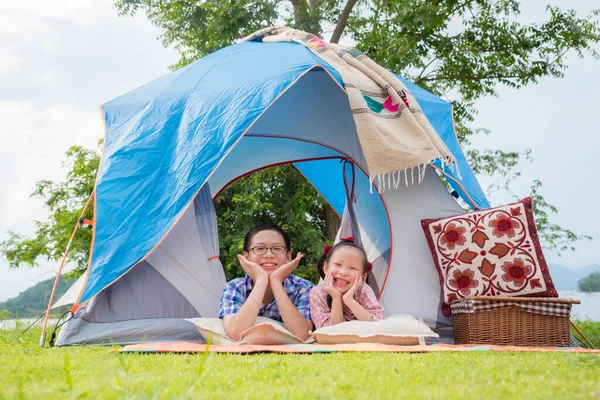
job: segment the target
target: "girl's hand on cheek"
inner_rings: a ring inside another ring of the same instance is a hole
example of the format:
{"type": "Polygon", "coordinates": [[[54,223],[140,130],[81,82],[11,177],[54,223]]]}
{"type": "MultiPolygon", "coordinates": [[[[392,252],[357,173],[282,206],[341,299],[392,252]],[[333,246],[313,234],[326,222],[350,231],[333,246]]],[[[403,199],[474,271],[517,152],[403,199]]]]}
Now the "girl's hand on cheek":
{"type": "Polygon", "coordinates": [[[343,299],[346,304],[350,301],[353,301],[355,295],[358,291],[362,285],[363,282],[361,277],[356,277],[353,284],[349,290],[343,295],[343,299]]]}
{"type": "Polygon", "coordinates": [[[328,294],[333,298],[341,298],[342,294],[334,287],[333,282],[333,278],[331,274],[327,273],[324,280],[325,284],[324,291],[328,294]]]}

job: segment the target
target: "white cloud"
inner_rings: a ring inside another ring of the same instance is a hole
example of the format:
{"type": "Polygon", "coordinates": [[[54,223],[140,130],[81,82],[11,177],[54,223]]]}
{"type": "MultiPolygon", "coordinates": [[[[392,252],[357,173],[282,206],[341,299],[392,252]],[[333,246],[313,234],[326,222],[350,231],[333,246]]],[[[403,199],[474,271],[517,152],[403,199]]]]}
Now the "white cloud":
{"type": "Polygon", "coordinates": [[[34,18],[30,18],[20,13],[12,11],[4,12],[0,11],[0,78],[7,78],[7,73],[16,71],[26,63],[26,58],[22,55],[18,54],[18,49],[24,45],[32,42],[38,40],[42,43],[46,43],[52,40],[53,33],[45,23],[34,18]]]}
{"type": "Polygon", "coordinates": [[[0,48],[0,78],[7,75],[7,74],[16,70],[20,68],[23,64],[25,60],[21,57],[16,55],[10,49],[4,48],[0,48]]]}
{"type": "Polygon", "coordinates": [[[33,191],[37,181],[44,179],[56,180],[64,178],[65,172],[62,168],[61,163],[65,150],[75,144],[93,148],[103,133],[103,128],[99,113],[82,111],[66,106],[53,106],[46,108],[39,108],[26,102],[0,102],[0,120],[5,121],[0,134],[0,142],[9,145],[0,147],[0,171],[6,172],[0,175],[0,229],[13,226],[20,226],[24,219],[41,218],[46,214],[38,206],[37,201],[30,201],[29,196],[33,191]],[[31,205],[37,213],[31,215],[31,205]]]}
{"type": "MultiPolygon", "coordinates": [[[[63,180],[66,172],[62,167],[65,151],[71,146],[76,144],[95,149],[97,141],[104,135],[99,105],[168,72],[168,65],[175,63],[178,57],[173,50],[165,49],[155,38],[160,34],[142,15],[132,18],[118,17],[111,0],[93,1],[70,0],[60,2],[34,1],[20,2],[14,1],[0,2],[0,122],[0,241],[6,239],[8,230],[29,236],[34,230],[33,221],[45,219],[47,212],[40,200],[28,198],[35,188],[35,183],[41,180],[63,180]]],[[[14,296],[22,290],[43,279],[47,279],[58,266],[56,262],[42,262],[42,268],[9,270],[4,259],[0,259],[0,302],[14,296]]]]}
{"type": "Polygon", "coordinates": [[[36,268],[22,268],[14,269],[2,268],[2,278],[0,281],[0,302],[15,297],[23,291],[38,282],[55,277],[58,269],[58,264],[43,263],[43,266],[36,268]]]}
{"type": "Polygon", "coordinates": [[[29,0],[24,2],[14,1],[5,1],[0,3],[0,12],[4,13],[11,12],[19,12],[32,18],[39,18],[78,17],[86,14],[93,10],[100,10],[105,9],[112,4],[112,0],[64,0],[58,1],[36,0],[29,0]]]}

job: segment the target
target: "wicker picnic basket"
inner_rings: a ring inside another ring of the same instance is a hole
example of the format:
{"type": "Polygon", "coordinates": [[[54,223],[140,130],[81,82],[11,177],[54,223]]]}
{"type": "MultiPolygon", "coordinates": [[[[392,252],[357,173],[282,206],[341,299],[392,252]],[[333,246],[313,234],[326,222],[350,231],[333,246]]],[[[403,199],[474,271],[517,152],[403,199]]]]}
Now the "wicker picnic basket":
{"type": "Polygon", "coordinates": [[[570,345],[570,313],[572,304],[580,304],[579,300],[560,298],[504,297],[496,297],[474,296],[455,301],[450,305],[452,312],[454,324],[454,335],[456,344],[482,344],[532,346],[554,346],[565,347],[570,345]]]}

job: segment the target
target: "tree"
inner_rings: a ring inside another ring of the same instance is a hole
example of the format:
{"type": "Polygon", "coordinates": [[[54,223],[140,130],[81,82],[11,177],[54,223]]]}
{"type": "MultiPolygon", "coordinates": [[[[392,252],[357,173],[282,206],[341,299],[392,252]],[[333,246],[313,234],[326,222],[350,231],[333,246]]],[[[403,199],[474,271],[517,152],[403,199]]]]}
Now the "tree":
{"type": "MultiPolygon", "coordinates": [[[[9,238],[0,243],[0,253],[4,255],[9,263],[9,267],[17,267],[22,265],[37,266],[40,258],[44,258],[48,260],[58,260],[62,257],[83,207],[93,190],[96,175],[99,165],[99,155],[96,151],[73,145],[66,153],[66,161],[62,164],[68,171],[65,182],[56,182],[45,180],[38,182],[31,197],[40,198],[50,213],[49,218],[45,221],[33,221],[36,228],[34,238],[25,238],[16,232],[9,232],[9,238]]],[[[72,243],[67,262],[73,263],[77,272],[85,270],[87,264],[92,234],[90,226],[81,228],[72,243]]],[[[84,217],[91,220],[93,216],[93,200],[84,217]]]]}
{"type": "MultiPolygon", "coordinates": [[[[518,167],[523,159],[528,160],[531,152],[510,152],[470,149],[470,138],[487,130],[473,128],[471,124],[476,113],[475,102],[485,96],[495,96],[498,85],[520,88],[535,83],[543,76],[563,77],[567,54],[599,56],[592,46],[600,43],[599,10],[586,17],[578,17],[575,12],[549,6],[547,19],[539,23],[518,23],[519,3],[514,0],[293,0],[289,1],[269,0],[119,0],[115,4],[121,14],[132,15],[137,12],[145,12],[149,20],[163,31],[162,42],[180,51],[181,59],[173,68],[182,67],[259,29],[281,22],[320,35],[330,35],[329,41],[337,43],[343,37],[352,40],[375,61],[440,96],[452,95],[457,130],[472,167],[478,175],[497,175],[505,181],[499,188],[510,191],[510,183],[519,176],[518,167]]],[[[284,224],[297,237],[297,248],[315,257],[324,241],[332,238],[338,219],[332,209],[320,200],[313,202],[306,200],[317,195],[292,167],[285,167],[246,178],[229,187],[216,203],[227,277],[241,273],[231,256],[241,248],[240,242],[246,230],[259,219],[268,217],[284,224]],[[286,201],[290,194],[301,196],[292,203],[286,201]],[[296,213],[289,215],[291,203],[296,213]]],[[[51,213],[49,222],[36,222],[36,236],[30,240],[12,232],[8,241],[0,242],[0,252],[6,256],[11,266],[34,265],[38,256],[54,259],[60,258],[81,207],[91,192],[98,160],[94,152],[75,147],[74,154],[67,153],[67,166],[72,166],[66,183],[40,182],[34,195],[45,199],[51,213]]],[[[531,186],[538,228],[547,248],[557,251],[569,250],[577,240],[590,239],[551,223],[550,216],[558,211],[540,193],[541,183],[535,180],[531,186]]],[[[80,268],[84,267],[89,247],[89,232],[85,231],[73,249],[72,258],[80,268]]]]}
{"type": "Polygon", "coordinates": [[[579,290],[583,292],[600,292],[600,272],[596,272],[591,274],[585,278],[581,279],[578,283],[579,290]]]}
{"type": "Polygon", "coordinates": [[[237,181],[227,188],[216,200],[215,207],[218,218],[218,226],[220,239],[221,259],[228,279],[243,275],[244,273],[236,257],[242,250],[244,236],[250,228],[261,222],[272,221],[278,224],[289,233],[292,240],[293,256],[299,251],[304,252],[305,258],[294,274],[314,281],[318,280],[315,265],[323,250],[323,244],[326,240],[324,233],[325,225],[325,216],[324,209],[326,202],[295,168],[289,164],[260,171],[237,181]]]}
{"type": "MultiPolygon", "coordinates": [[[[485,96],[496,96],[498,85],[520,88],[535,83],[544,76],[563,77],[568,53],[583,57],[586,53],[595,58],[599,57],[593,46],[600,42],[599,9],[582,18],[574,12],[548,6],[546,21],[526,24],[517,21],[520,13],[518,0],[410,0],[399,1],[379,0],[247,0],[231,1],[209,0],[119,0],[114,5],[123,16],[145,11],[147,18],[163,31],[161,38],[165,46],[172,46],[180,52],[182,58],[173,68],[179,68],[219,49],[261,28],[282,23],[319,35],[330,35],[329,41],[336,43],[343,37],[353,40],[356,46],[380,64],[440,96],[452,94],[457,132],[475,173],[497,176],[504,180],[503,189],[510,191],[510,183],[520,175],[517,169],[521,160],[530,160],[530,149],[522,153],[497,150],[469,149],[470,136],[487,130],[470,127],[476,113],[475,102],[485,96]]],[[[540,193],[541,182],[535,180],[530,189],[536,197],[536,218],[547,248],[560,252],[572,247],[573,242],[583,239],[591,239],[549,222],[548,215],[557,211],[540,193]]],[[[326,207],[327,221],[336,221],[331,209],[326,207]]]]}

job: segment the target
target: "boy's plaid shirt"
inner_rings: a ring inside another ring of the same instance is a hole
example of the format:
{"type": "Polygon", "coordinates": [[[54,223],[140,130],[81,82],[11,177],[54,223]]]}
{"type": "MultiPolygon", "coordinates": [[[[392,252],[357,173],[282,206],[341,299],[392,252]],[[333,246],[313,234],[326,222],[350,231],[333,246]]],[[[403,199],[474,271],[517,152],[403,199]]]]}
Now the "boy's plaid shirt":
{"type": "MultiPolygon", "coordinates": [[[[223,291],[220,301],[220,306],[219,317],[222,318],[223,316],[236,313],[242,306],[250,294],[253,286],[253,282],[247,274],[246,276],[229,281],[223,291]]],[[[297,309],[306,319],[310,320],[310,305],[309,294],[311,289],[314,285],[309,281],[291,274],[283,283],[284,289],[290,299],[297,309]]],[[[262,316],[283,322],[274,298],[266,308],[262,303],[258,316],[262,316]]]]}

